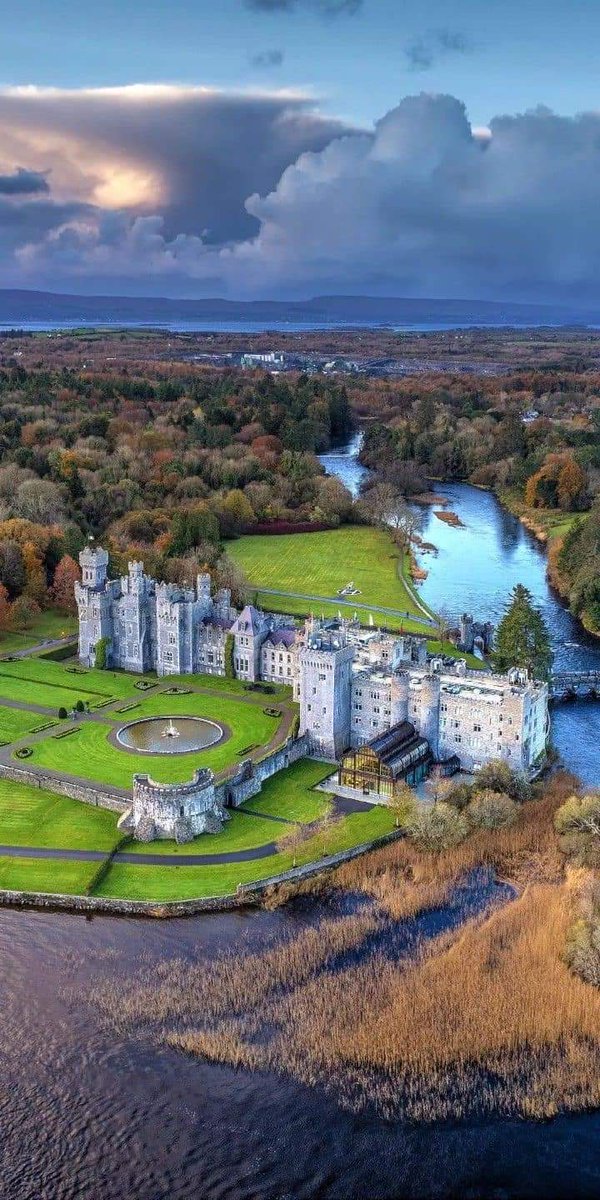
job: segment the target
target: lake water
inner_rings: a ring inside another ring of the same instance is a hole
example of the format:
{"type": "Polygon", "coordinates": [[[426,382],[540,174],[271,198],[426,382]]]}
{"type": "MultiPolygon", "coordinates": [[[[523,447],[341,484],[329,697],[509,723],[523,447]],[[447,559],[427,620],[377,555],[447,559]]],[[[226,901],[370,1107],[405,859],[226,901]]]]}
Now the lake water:
{"type": "MultiPolygon", "coordinates": [[[[480,1197],[591,1200],[600,1196],[600,1113],[562,1118],[537,1124],[520,1121],[487,1121],[413,1128],[340,1111],[331,1098],[285,1079],[208,1065],[107,1026],[86,996],[90,980],[119,980],[143,964],[159,966],[166,957],[207,960],[224,950],[256,949],[315,920],[323,911],[321,903],[305,903],[274,912],[250,911],[163,922],[0,910],[1,1013],[0,1050],[0,1195],[8,1200],[314,1200],[378,1200],[480,1197]]],[[[454,485],[445,489],[466,527],[456,531],[422,510],[423,535],[438,546],[440,553],[425,560],[430,572],[422,594],[434,605],[442,600],[454,614],[469,606],[477,616],[496,619],[512,582],[527,582],[547,616],[560,662],[587,662],[599,654],[547,589],[542,551],[489,494],[454,485]],[[578,641],[582,648],[568,648],[565,641],[578,641]]],[[[593,775],[600,716],[600,705],[576,703],[556,710],[555,735],[570,766],[593,775]]],[[[345,455],[327,456],[356,487],[361,479],[354,448],[345,455]]]]}

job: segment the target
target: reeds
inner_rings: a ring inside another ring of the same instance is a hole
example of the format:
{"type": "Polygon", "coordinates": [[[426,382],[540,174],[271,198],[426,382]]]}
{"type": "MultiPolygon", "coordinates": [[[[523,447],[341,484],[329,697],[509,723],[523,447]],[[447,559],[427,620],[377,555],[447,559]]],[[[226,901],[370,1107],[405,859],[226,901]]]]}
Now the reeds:
{"type": "Polygon", "coordinates": [[[579,876],[565,873],[553,830],[553,812],[575,788],[572,777],[558,773],[545,787],[543,798],[524,804],[518,824],[496,831],[478,831],[458,846],[438,855],[425,855],[407,841],[396,842],[343,867],[329,882],[362,894],[364,902],[353,916],[323,919],[261,952],[225,955],[207,966],[173,961],[128,983],[122,992],[98,989],[94,998],[105,1011],[134,1029],[151,1020],[155,1037],[178,1050],[239,1068],[284,1071],[302,1082],[330,1089],[340,1104],[358,1110],[370,1106],[382,1115],[426,1122],[477,1114],[514,1114],[537,1118],[600,1104],[600,991],[579,979],[564,961],[568,932],[582,907],[579,876]],[[394,958],[394,937],[380,938],[423,910],[444,904],[457,881],[479,864],[486,864],[513,882],[520,894],[515,900],[464,924],[459,930],[422,943],[408,957],[394,958]]]}

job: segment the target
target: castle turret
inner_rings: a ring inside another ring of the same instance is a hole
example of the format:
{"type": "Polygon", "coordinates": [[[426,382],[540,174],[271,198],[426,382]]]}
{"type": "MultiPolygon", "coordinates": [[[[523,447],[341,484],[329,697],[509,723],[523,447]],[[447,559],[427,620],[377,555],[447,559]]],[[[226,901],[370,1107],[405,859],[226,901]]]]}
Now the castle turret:
{"type": "Polygon", "coordinates": [[[107,580],[108,552],[91,541],[79,555],[83,581],[75,583],[75,597],[78,609],[79,625],[79,658],[86,666],[93,666],[95,662],[95,647],[101,639],[108,638],[107,659],[111,657],[113,628],[111,608],[112,602],[112,592],[107,580]]]}
{"type": "Polygon", "coordinates": [[[79,554],[79,562],[82,574],[82,585],[97,592],[103,590],[107,579],[108,557],[107,551],[96,544],[91,538],[87,545],[79,554]]]}

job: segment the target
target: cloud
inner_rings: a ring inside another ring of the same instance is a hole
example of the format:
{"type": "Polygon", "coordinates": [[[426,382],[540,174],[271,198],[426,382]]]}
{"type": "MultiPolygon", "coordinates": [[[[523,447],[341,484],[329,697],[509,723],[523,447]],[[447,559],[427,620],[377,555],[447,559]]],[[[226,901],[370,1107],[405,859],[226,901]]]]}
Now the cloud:
{"type": "Polygon", "coordinates": [[[0,175],[0,196],[20,196],[36,194],[48,194],[50,190],[45,173],[28,170],[18,166],[12,174],[0,175]]]}
{"type": "Polygon", "coordinates": [[[432,30],[422,35],[405,47],[404,54],[410,70],[415,71],[425,71],[430,69],[438,59],[454,54],[466,54],[471,52],[473,48],[468,38],[461,31],[444,28],[432,30]]]}
{"type": "Polygon", "coordinates": [[[256,11],[268,13],[280,13],[293,12],[303,8],[315,10],[319,15],[327,17],[334,17],[342,15],[354,15],[362,8],[363,0],[245,0],[246,7],[256,11]]]}
{"type": "Polygon", "coordinates": [[[274,68],[279,67],[283,64],[284,56],[283,51],[278,49],[270,49],[251,56],[250,61],[251,65],[257,68],[274,68]]]}
{"type": "Polygon", "coordinates": [[[52,195],[60,201],[75,200],[105,208],[160,214],[170,235],[201,233],[214,244],[251,236],[259,228],[244,206],[249,194],[269,192],[285,170],[304,150],[319,150],[347,126],[318,114],[306,96],[283,92],[233,93],[198,87],[134,86],[74,91],[29,88],[0,90],[0,171],[18,161],[29,171],[39,170],[40,162],[52,165],[52,195]]]}
{"type": "MultiPolygon", "coordinates": [[[[43,158],[38,147],[37,168],[51,164],[52,196],[0,197],[0,284],[153,294],[257,296],[341,293],[511,299],[600,303],[600,113],[561,117],[544,108],[491,120],[484,133],[471,127],[463,103],[451,96],[423,94],[406,98],[367,132],[323,123],[305,103],[276,95],[246,105],[246,98],[220,96],[207,106],[164,96],[142,121],[128,94],[116,108],[86,110],[85,98],[72,110],[45,111],[43,158]],[[120,205],[99,201],[97,192],[108,187],[103,155],[122,170],[156,182],[155,196],[142,188],[138,202],[120,205]],[[206,233],[206,213],[228,203],[227,226],[234,233],[218,240],[206,233]],[[75,147],[92,146],[96,159],[85,160],[78,175],[75,147]],[[251,178],[274,178],[271,184],[247,188],[251,178]],[[64,193],[59,195],[54,186],[57,172],[64,193]],[[231,170],[239,156],[240,178],[231,170]],[[275,156],[272,140],[281,139],[275,156]]],[[[6,115],[0,94],[0,151],[24,164],[13,143],[3,151],[3,129],[17,130],[23,143],[24,113],[6,115]]]]}

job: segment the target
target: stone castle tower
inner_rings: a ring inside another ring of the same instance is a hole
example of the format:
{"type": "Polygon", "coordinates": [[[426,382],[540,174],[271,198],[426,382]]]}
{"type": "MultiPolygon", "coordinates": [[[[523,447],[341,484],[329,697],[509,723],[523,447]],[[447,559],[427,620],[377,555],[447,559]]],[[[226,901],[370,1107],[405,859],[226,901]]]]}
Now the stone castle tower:
{"type": "Polygon", "coordinates": [[[354,648],[347,644],[344,630],[336,632],[336,636],[310,629],[306,644],[299,654],[300,684],[300,734],[308,734],[312,752],[327,759],[338,760],[351,743],[351,694],[354,648]]]}

